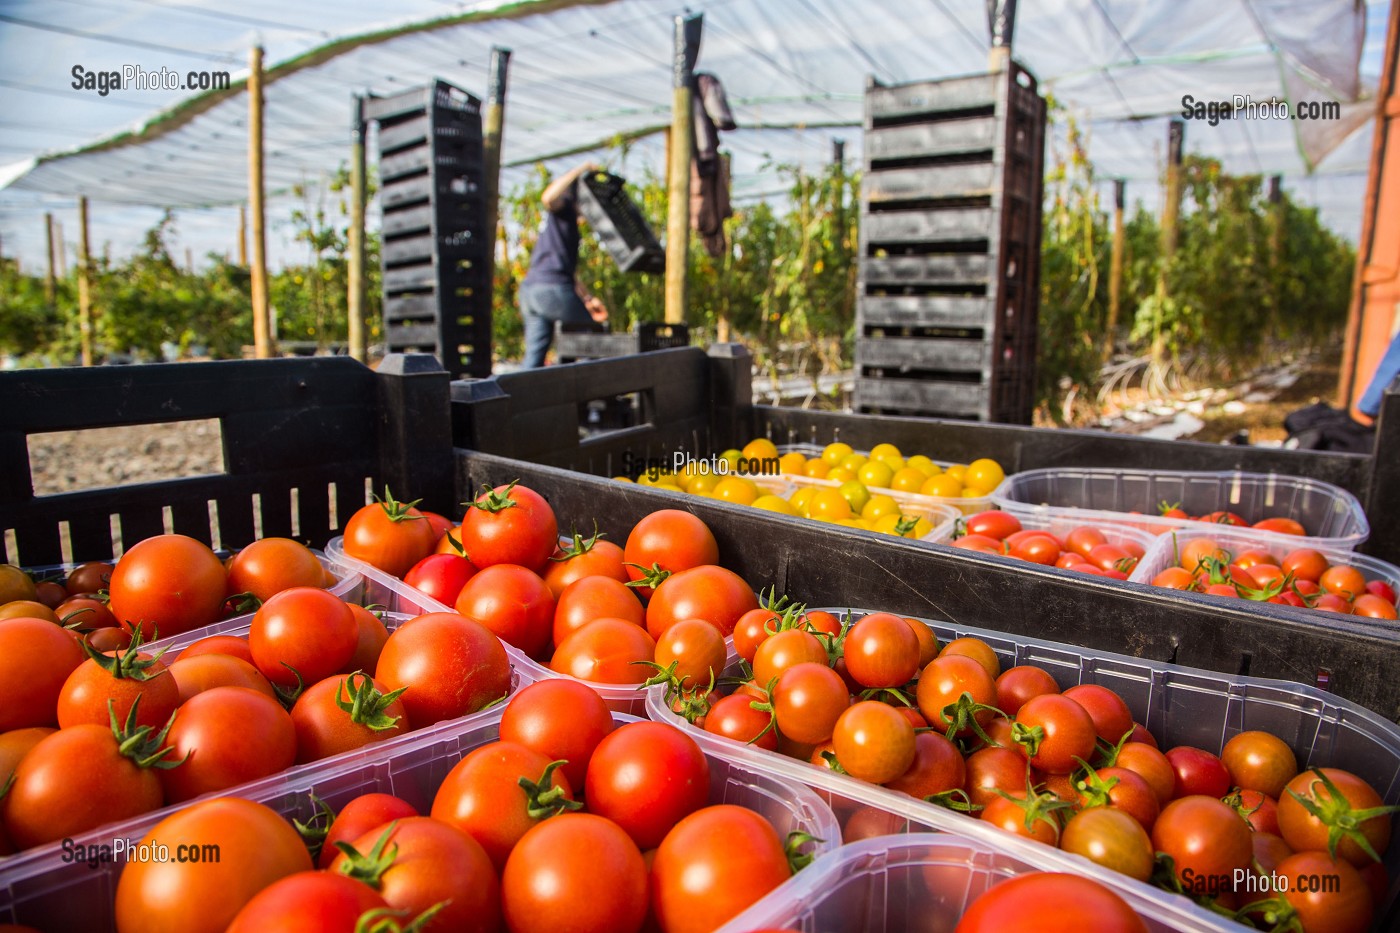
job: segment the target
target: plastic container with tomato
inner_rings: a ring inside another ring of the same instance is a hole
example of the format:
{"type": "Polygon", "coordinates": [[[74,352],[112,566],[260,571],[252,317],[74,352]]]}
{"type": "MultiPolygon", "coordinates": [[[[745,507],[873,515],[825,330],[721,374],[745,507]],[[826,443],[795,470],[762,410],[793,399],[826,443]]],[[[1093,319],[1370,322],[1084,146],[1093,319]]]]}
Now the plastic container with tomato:
{"type": "MultiPolygon", "coordinates": [[[[1144,556],[1158,540],[1157,536],[1145,531],[1107,522],[1081,521],[1072,516],[1037,514],[1017,514],[1016,517],[1025,530],[1043,530],[1063,540],[1067,534],[1077,528],[1086,527],[1097,529],[1104,535],[1107,543],[1122,547],[1125,543],[1131,543],[1143,549],[1144,556]]],[[[956,527],[950,526],[939,530],[944,533],[938,538],[931,536],[924,539],[937,543],[948,543],[955,539],[956,527]]]]}
{"type": "MultiPolygon", "coordinates": [[[[341,538],[335,538],[327,544],[326,552],[329,559],[362,575],[365,582],[365,598],[406,599],[421,607],[422,612],[454,612],[455,610],[408,586],[402,581],[367,564],[345,555],[341,538]]],[[[585,683],[602,697],[610,709],[620,713],[644,716],[646,711],[646,693],[634,685],[579,681],[585,683]]],[[[531,658],[511,645],[505,644],[506,649],[516,670],[529,682],[545,679],[577,679],[557,672],[531,658]]],[[[732,636],[725,639],[728,652],[727,663],[733,663],[738,657],[734,651],[732,636]]]]}
{"type": "MultiPolygon", "coordinates": [[[[1346,565],[1356,568],[1368,582],[1383,581],[1395,592],[1400,592],[1400,568],[1381,560],[1340,547],[1318,544],[1308,539],[1259,533],[1250,529],[1221,526],[1212,526],[1205,529],[1183,529],[1162,535],[1155,540],[1130,577],[1131,581],[1148,584],[1165,569],[1178,565],[1181,549],[1191,542],[1203,538],[1211,539],[1235,556],[1251,550],[1267,551],[1280,561],[1291,551],[1304,548],[1316,550],[1326,558],[1329,565],[1346,565]]],[[[1366,620],[1385,625],[1398,624],[1390,620],[1366,620]]]]}
{"type": "MultiPolygon", "coordinates": [[[[408,742],[386,743],[239,787],[235,795],[264,804],[290,819],[306,821],[315,816],[312,793],[337,810],[354,797],[375,792],[397,795],[427,814],[438,788],[454,765],[471,750],[497,739],[503,708],[497,707],[411,735],[408,742]]],[[[65,856],[63,848],[51,845],[34,856],[6,860],[0,873],[0,920],[31,925],[43,930],[80,930],[97,933],[114,930],[113,901],[121,866],[110,861],[93,864],[65,856]]],[[[749,767],[720,749],[706,749],[710,770],[710,802],[743,805],[769,819],[782,839],[791,831],[806,832],[816,839],[813,851],[820,859],[837,847],[840,832],[832,813],[814,791],[749,767]]],[[[73,839],[74,846],[111,845],[114,838],[138,840],[173,810],[168,808],[73,839]]],[[[614,714],[615,723],[636,721],[636,717],[614,714]]]]}
{"type": "MultiPolygon", "coordinates": [[[[931,529],[921,540],[932,541],[945,540],[952,535],[956,520],[968,512],[962,507],[951,504],[980,500],[957,500],[940,497],[927,496],[875,487],[867,487],[871,495],[889,495],[899,506],[902,514],[923,519],[929,522],[931,529]]],[[[832,480],[804,477],[788,477],[794,489],[809,487],[838,489],[842,484],[832,480]]]]}
{"type": "MultiPolygon", "coordinates": [[[[968,497],[918,496],[914,498],[926,500],[931,503],[952,508],[957,514],[970,515],[993,507],[992,495],[997,491],[982,496],[968,497]]],[[[798,443],[777,446],[780,455],[793,452],[802,454],[810,459],[820,458],[824,449],[821,445],[815,444],[798,443]]],[[[883,488],[869,487],[871,493],[893,495],[896,499],[913,494],[883,488]]],[[[945,470],[955,464],[951,461],[932,460],[936,465],[945,470]]],[[[870,451],[852,451],[856,453],[868,457],[870,451]]]]}
{"type": "MultiPolygon", "coordinates": [[[[1014,855],[990,844],[952,834],[911,833],[907,835],[877,837],[850,844],[799,873],[714,933],[742,933],[770,929],[851,931],[855,933],[902,933],[909,930],[951,930],[975,900],[999,882],[1040,870],[1014,855]]],[[[1141,889],[1110,888],[1155,932],[1242,930],[1219,916],[1208,924],[1193,910],[1183,909],[1184,900],[1141,889]]],[[[1035,929],[1036,903],[1027,904],[1023,930],[1035,929]]]]}
{"type": "MultiPolygon", "coordinates": [[[[1194,516],[1220,511],[1234,512],[1250,524],[1269,517],[1290,517],[1303,525],[1310,546],[1326,546],[1350,550],[1366,540],[1371,529],[1358,499],[1343,489],[1317,480],[1291,476],[1237,472],[1197,472],[1157,470],[1055,468],[1024,471],[1008,478],[991,496],[996,506],[1014,513],[1073,518],[1082,522],[1110,522],[1160,534],[1173,529],[1218,527],[1214,523],[1162,516],[1162,506],[1176,506],[1194,516]]],[[[1262,532],[1281,542],[1299,539],[1290,535],[1262,532]]]]}
{"type": "MultiPolygon", "coordinates": [[[[1048,671],[1062,689],[1079,684],[1100,684],[1119,693],[1137,721],[1147,726],[1164,750],[1182,744],[1219,754],[1228,740],[1242,731],[1261,730],[1279,737],[1293,749],[1300,768],[1333,767],[1350,771],[1369,782],[1388,804],[1400,804],[1400,725],[1319,689],[1278,680],[1218,674],[1146,659],[1091,651],[1064,644],[925,619],[941,644],[966,635],[981,639],[995,650],[1003,670],[1016,665],[1032,665],[1048,671]]],[[[991,846],[1042,870],[1075,872],[1123,889],[1166,898],[1165,893],[1056,849],[1011,836],[996,827],[917,798],[773,752],[736,743],[689,724],[668,707],[662,686],[648,692],[648,717],[686,727],[704,749],[726,749],[738,761],[820,791],[841,820],[848,842],[871,835],[927,831],[952,832],[991,846]]],[[[1400,845],[1390,846],[1384,861],[1392,884],[1386,910],[1395,909],[1400,891],[1400,845]]],[[[1199,920],[1203,929],[1233,929],[1209,911],[1178,899],[1171,902],[1199,920]]],[[[828,607],[829,612],[862,614],[865,610],[828,607]]]]}

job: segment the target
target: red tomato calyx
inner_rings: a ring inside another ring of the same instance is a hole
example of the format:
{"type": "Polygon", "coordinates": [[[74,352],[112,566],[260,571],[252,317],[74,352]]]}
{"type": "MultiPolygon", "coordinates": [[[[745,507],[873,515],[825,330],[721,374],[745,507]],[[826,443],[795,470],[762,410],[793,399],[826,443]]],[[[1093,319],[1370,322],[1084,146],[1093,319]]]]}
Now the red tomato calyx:
{"type": "Polygon", "coordinates": [[[428,520],[421,514],[408,514],[423,500],[417,499],[407,502],[402,502],[395,500],[387,484],[384,490],[384,496],[373,495],[374,501],[382,507],[387,518],[394,523],[400,523],[405,521],[428,520]]]}
{"type": "Polygon", "coordinates": [[[566,545],[560,545],[557,553],[549,558],[552,561],[561,563],[588,553],[594,548],[599,541],[606,537],[606,533],[598,531],[596,519],[594,525],[594,534],[590,537],[584,538],[582,534],[576,530],[572,533],[570,543],[566,545]]]}
{"type": "Polygon", "coordinates": [[[1376,862],[1381,862],[1381,857],[1361,830],[1362,824],[1371,819],[1400,812],[1400,806],[1382,806],[1359,810],[1355,810],[1333,781],[1319,767],[1311,769],[1317,780],[1308,787],[1310,798],[1299,794],[1290,788],[1285,791],[1309,814],[1328,827],[1328,854],[1335,861],[1337,857],[1337,847],[1343,838],[1350,839],[1376,862]],[[1325,796],[1317,794],[1319,785],[1327,792],[1325,796]]]}
{"type": "Polygon", "coordinates": [[[148,725],[137,727],[137,711],[141,697],[138,693],[132,703],[124,726],[118,723],[115,711],[115,699],[108,699],[109,720],[113,735],[117,742],[119,753],[141,769],[155,768],[165,770],[172,769],[185,763],[191,752],[176,761],[165,759],[175,748],[164,744],[175,717],[173,713],[162,730],[152,737],[153,727],[148,725]]]}
{"type": "Polygon", "coordinates": [[[663,568],[658,562],[654,562],[650,568],[632,562],[625,562],[624,566],[635,568],[642,575],[636,579],[629,581],[625,585],[631,587],[656,589],[660,584],[673,575],[673,571],[663,568]]]}
{"type": "Polygon", "coordinates": [[[107,654],[92,647],[87,636],[79,641],[85,655],[115,679],[137,682],[144,682],[167,673],[168,669],[163,666],[153,674],[148,672],[150,668],[159,662],[166,649],[162,648],[152,656],[142,656],[139,651],[143,644],[142,627],[137,626],[132,629],[131,641],[125,650],[118,649],[113,654],[107,654]]]}
{"type": "Polygon", "coordinates": [[[337,688],[335,700],[336,706],[348,714],[353,723],[365,726],[374,731],[382,731],[394,728],[402,717],[387,715],[384,711],[407,690],[407,685],[386,693],[379,691],[372,678],[361,670],[342,678],[337,688]],[[344,695],[348,688],[349,696],[344,695]]]}
{"type": "Polygon", "coordinates": [[[494,514],[517,506],[518,502],[509,495],[521,480],[517,479],[512,481],[502,489],[495,489],[487,484],[483,484],[483,492],[475,499],[463,505],[469,509],[474,508],[485,512],[494,514]]]}
{"type": "Polygon", "coordinates": [[[563,812],[581,810],[585,804],[568,797],[563,786],[554,784],[553,773],[568,763],[564,758],[549,762],[538,781],[531,781],[522,775],[517,782],[526,793],[526,813],[531,820],[540,820],[563,812]]]}

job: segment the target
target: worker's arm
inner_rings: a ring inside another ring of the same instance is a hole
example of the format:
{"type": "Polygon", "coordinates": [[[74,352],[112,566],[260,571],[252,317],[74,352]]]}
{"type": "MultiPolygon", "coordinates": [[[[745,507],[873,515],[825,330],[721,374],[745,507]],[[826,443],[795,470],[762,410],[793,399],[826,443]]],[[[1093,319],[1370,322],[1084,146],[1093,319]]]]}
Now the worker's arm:
{"type": "Polygon", "coordinates": [[[546,187],[541,197],[542,203],[546,210],[553,212],[557,209],[565,195],[580,176],[589,171],[596,171],[600,168],[596,163],[589,161],[577,166],[555,179],[546,187]]]}
{"type": "Polygon", "coordinates": [[[590,293],[579,276],[575,277],[575,291],[590,315],[595,322],[602,323],[608,321],[609,313],[607,307],[600,299],[590,293]]]}

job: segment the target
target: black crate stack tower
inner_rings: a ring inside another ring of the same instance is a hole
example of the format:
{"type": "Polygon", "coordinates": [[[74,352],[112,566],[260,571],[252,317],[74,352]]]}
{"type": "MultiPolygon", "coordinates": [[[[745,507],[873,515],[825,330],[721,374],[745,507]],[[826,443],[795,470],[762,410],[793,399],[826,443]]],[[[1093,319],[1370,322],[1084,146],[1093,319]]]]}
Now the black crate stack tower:
{"type": "Polygon", "coordinates": [[[366,99],[364,117],[377,122],[382,220],[383,313],[386,351],[433,353],[455,378],[491,375],[491,313],[492,291],[488,262],[494,238],[487,229],[481,101],[473,95],[437,79],[429,85],[388,97],[366,99]]]}
{"type": "Polygon", "coordinates": [[[1034,400],[1046,106],[1030,73],[1014,64],[997,73],[885,87],[872,81],[866,90],[857,301],[855,408],[858,412],[1030,423],[1034,400]]]}

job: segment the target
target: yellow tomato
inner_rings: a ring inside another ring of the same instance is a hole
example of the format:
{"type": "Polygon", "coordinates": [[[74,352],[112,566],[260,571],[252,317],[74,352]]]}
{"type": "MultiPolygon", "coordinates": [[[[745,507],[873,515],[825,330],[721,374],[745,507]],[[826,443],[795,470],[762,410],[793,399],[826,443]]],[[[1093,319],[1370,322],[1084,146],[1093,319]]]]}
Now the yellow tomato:
{"type": "Polygon", "coordinates": [[[634,482],[632,478],[625,476],[619,475],[613,477],[614,480],[622,482],[630,483],[634,482]]]}
{"type": "Polygon", "coordinates": [[[855,528],[861,530],[871,530],[871,524],[863,519],[855,518],[837,520],[835,523],[845,527],[855,528]]]}
{"type": "Polygon", "coordinates": [[[965,483],[965,479],[967,470],[967,466],[963,464],[955,464],[946,468],[944,472],[948,475],[954,476],[961,483],[965,483]]]}
{"type": "Polygon", "coordinates": [[[1002,467],[997,461],[987,458],[981,458],[974,461],[968,465],[964,483],[967,488],[976,489],[983,495],[989,494],[1006,478],[1002,467]]]}
{"type": "Polygon", "coordinates": [[[942,472],[941,468],[929,458],[921,454],[909,457],[906,462],[906,467],[918,470],[928,476],[936,475],[942,472]]]}
{"type": "Polygon", "coordinates": [[[917,493],[927,480],[927,476],[918,469],[907,467],[896,472],[891,479],[889,488],[903,492],[917,493]]]}
{"type": "Polygon", "coordinates": [[[759,497],[759,489],[753,481],[744,477],[733,475],[722,477],[710,494],[717,499],[744,505],[752,504],[759,497]]]}
{"type": "Polygon", "coordinates": [[[943,473],[930,478],[921,486],[919,491],[922,495],[953,498],[962,496],[963,486],[961,481],[950,473],[943,473]]]}
{"type": "Polygon", "coordinates": [[[809,517],[809,507],[810,501],[820,487],[802,487],[794,492],[789,498],[789,502],[795,510],[797,514],[803,517],[809,517]]]}
{"type": "Polygon", "coordinates": [[[791,503],[774,494],[766,494],[760,496],[752,502],[753,507],[777,513],[796,516],[800,513],[791,503]]]}
{"type": "Polygon", "coordinates": [[[858,481],[848,481],[840,486],[838,491],[844,496],[850,505],[852,513],[859,515],[871,496],[866,486],[858,481]]]}
{"type": "Polygon", "coordinates": [[[883,488],[890,488],[890,484],[894,475],[894,470],[883,461],[871,460],[859,469],[856,477],[868,486],[883,488]]]}
{"type": "Polygon", "coordinates": [[[813,518],[842,519],[853,517],[851,507],[845,496],[837,489],[823,488],[816,491],[808,503],[808,515],[813,518]]]}
{"type": "Polygon", "coordinates": [[[787,474],[804,475],[807,459],[803,454],[794,451],[781,455],[779,459],[779,466],[780,472],[787,474]]]}
{"type": "Polygon", "coordinates": [[[915,539],[921,538],[932,531],[932,525],[927,519],[911,514],[904,514],[895,513],[882,516],[873,523],[874,531],[915,539]]]}
{"type": "Polygon", "coordinates": [[[871,496],[861,511],[861,518],[873,521],[887,514],[899,513],[899,506],[895,499],[887,494],[880,493],[871,496]]]}
{"type": "Polygon", "coordinates": [[[740,461],[743,456],[741,451],[734,448],[730,448],[721,453],[719,459],[727,462],[731,470],[736,470],[740,461]]]}
{"type": "Polygon", "coordinates": [[[857,473],[863,466],[869,462],[869,458],[862,454],[858,453],[854,453],[849,455],[841,461],[840,466],[857,473]]]}
{"type": "Polygon", "coordinates": [[[831,465],[824,460],[819,458],[814,458],[806,462],[803,473],[807,476],[813,478],[827,478],[831,465]]]}
{"type": "Polygon", "coordinates": [[[855,471],[848,469],[843,466],[837,466],[830,469],[827,473],[825,478],[840,483],[846,482],[857,478],[855,471]]]}
{"type": "Polygon", "coordinates": [[[886,460],[890,458],[898,458],[902,459],[902,453],[895,445],[888,443],[882,443],[874,445],[871,450],[869,455],[871,459],[880,460],[886,460]]]}
{"type": "Polygon", "coordinates": [[[838,466],[845,458],[854,452],[850,445],[840,442],[833,442],[824,448],[820,458],[832,467],[838,466]]]}
{"type": "Polygon", "coordinates": [[[698,473],[689,480],[686,490],[693,494],[705,496],[710,495],[722,479],[721,475],[711,472],[698,473]]]}

